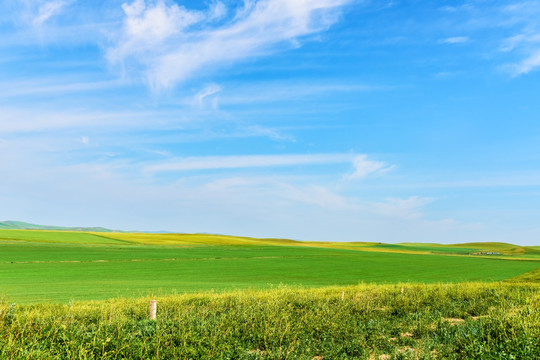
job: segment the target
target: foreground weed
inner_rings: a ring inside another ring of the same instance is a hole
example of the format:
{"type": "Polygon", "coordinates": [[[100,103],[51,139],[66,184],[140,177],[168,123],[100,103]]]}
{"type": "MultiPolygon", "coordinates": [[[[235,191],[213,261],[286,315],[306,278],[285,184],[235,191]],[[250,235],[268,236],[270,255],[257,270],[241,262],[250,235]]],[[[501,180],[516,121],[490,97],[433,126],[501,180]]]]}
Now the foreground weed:
{"type": "Polygon", "coordinates": [[[530,283],[508,284],[470,284],[451,285],[361,285],[352,287],[299,290],[283,288],[257,292],[250,291],[221,294],[207,293],[158,298],[158,320],[148,320],[148,299],[120,299],[101,302],[78,302],[65,305],[19,305],[0,303],[0,359],[268,359],[540,359],[540,286],[530,283]]]}

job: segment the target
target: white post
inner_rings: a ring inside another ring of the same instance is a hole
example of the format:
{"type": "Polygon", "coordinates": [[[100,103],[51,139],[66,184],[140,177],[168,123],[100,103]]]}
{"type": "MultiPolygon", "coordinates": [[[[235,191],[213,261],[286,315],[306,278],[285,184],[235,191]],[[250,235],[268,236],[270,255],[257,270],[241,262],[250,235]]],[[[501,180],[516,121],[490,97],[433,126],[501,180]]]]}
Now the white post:
{"type": "Polygon", "coordinates": [[[343,290],[341,293],[341,300],[344,300],[344,296],[345,292],[343,290]]]}
{"type": "Polygon", "coordinates": [[[150,320],[155,320],[156,318],[157,307],[157,303],[156,300],[152,300],[151,299],[149,308],[150,310],[150,317],[149,315],[150,320]]]}

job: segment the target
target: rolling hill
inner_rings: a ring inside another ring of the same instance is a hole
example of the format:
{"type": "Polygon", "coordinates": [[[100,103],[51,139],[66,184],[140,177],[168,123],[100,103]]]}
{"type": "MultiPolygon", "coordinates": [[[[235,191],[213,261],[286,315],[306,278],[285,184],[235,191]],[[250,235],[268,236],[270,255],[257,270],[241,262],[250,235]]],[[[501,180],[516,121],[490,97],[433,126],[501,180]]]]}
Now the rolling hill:
{"type": "Polygon", "coordinates": [[[77,231],[100,232],[118,232],[118,230],[113,230],[101,227],[63,227],[57,226],[41,225],[24,222],[18,221],[4,221],[0,223],[0,229],[7,230],[45,230],[68,231],[77,231]]]}

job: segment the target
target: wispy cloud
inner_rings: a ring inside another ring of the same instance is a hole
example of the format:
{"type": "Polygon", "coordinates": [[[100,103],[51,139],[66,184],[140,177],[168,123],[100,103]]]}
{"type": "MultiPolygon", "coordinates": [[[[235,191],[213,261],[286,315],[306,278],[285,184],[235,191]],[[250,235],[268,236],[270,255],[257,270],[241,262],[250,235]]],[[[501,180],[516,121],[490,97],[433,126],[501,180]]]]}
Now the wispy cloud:
{"type": "Polygon", "coordinates": [[[515,76],[526,74],[540,67],[540,49],[535,52],[520,62],[511,66],[511,67],[515,76]]]}
{"type": "Polygon", "coordinates": [[[469,37],[465,36],[455,36],[457,37],[452,37],[441,39],[440,38],[439,43],[452,44],[466,43],[467,42],[470,40],[469,37]]]}
{"type": "Polygon", "coordinates": [[[293,101],[300,99],[313,98],[313,99],[326,96],[329,94],[337,94],[356,93],[391,90],[390,86],[362,84],[351,84],[344,81],[340,83],[335,81],[322,83],[322,81],[310,81],[312,82],[294,80],[296,81],[280,81],[264,82],[253,85],[244,85],[238,89],[232,89],[232,91],[221,96],[220,102],[224,104],[233,105],[257,103],[269,103],[293,101]]]}
{"type": "Polygon", "coordinates": [[[222,91],[221,85],[214,84],[210,84],[205,87],[196,94],[193,98],[193,103],[198,106],[202,108],[205,104],[205,99],[211,99],[210,103],[212,108],[216,109],[218,106],[217,97],[213,95],[215,95],[222,91]]]}
{"type": "Polygon", "coordinates": [[[522,60],[506,66],[514,76],[524,75],[540,67],[540,4],[536,1],[521,1],[508,4],[502,8],[501,13],[505,18],[504,25],[518,27],[519,33],[503,39],[500,50],[504,52],[516,51],[523,57],[522,60]]]}
{"type": "Polygon", "coordinates": [[[427,198],[414,196],[407,198],[390,198],[383,202],[373,203],[370,205],[374,210],[382,215],[408,219],[416,219],[422,217],[421,208],[434,201],[432,198],[427,198]]]}
{"type": "MultiPolygon", "coordinates": [[[[453,25],[446,27],[445,31],[464,32],[483,40],[474,43],[482,47],[491,47],[491,51],[498,51],[505,54],[506,60],[500,60],[506,64],[502,68],[514,76],[524,75],[540,67],[539,55],[540,51],[540,2],[532,0],[515,0],[513,1],[500,1],[486,2],[470,1],[463,5],[454,7],[448,6],[440,8],[443,12],[447,23],[454,23],[453,25]]],[[[460,35],[439,39],[440,44],[460,44],[470,42],[471,37],[460,35]]],[[[494,58],[494,54],[490,54],[488,58],[494,58]]]]}
{"type": "Polygon", "coordinates": [[[50,136],[56,131],[60,129],[69,129],[106,128],[111,129],[121,127],[124,129],[138,129],[151,128],[153,124],[149,124],[149,120],[161,116],[164,123],[168,117],[174,116],[167,112],[149,111],[116,111],[98,111],[87,109],[74,109],[59,111],[51,110],[44,108],[28,109],[6,108],[0,107],[0,134],[9,134],[39,132],[48,132],[50,136]]]}
{"type": "Polygon", "coordinates": [[[522,33],[512,36],[508,38],[504,39],[499,49],[503,52],[508,52],[524,46],[526,47],[535,45],[540,43],[540,32],[536,33],[522,33]]]}
{"type": "Polygon", "coordinates": [[[10,1],[11,4],[6,8],[5,6],[1,9],[8,12],[10,21],[14,22],[25,27],[29,27],[36,31],[42,31],[45,26],[54,24],[58,18],[65,14],[67,9],[76,0],[18,0],[16,1],[10,1]]]}
{"type": "Polygon", "coordinates": [[[466,10],[470,10],[472,7],[472,5],[470,4],[463,4],[465,5],[455,6],[444,6],[439,9],[442,10],[442,11],[450,13],[454,13],[466,10]]]}
{"type": "Polygon", "coordinates": [[[347,154],[327,154],[305,155],[296,155],[256,155],[234,156],[212,156],[190,157],[174,160],[176,161],[146,166],[145,170],[149,172],[180,171],[223,169],[255,168],[262,167],[277,167],[301,165],[319,165],[326,164],[345,163],[351,161],[351,155],[347,154]]]}
{"type": "Polygon", "coordinates": [[[32,21],[32,25],[38,27],[42,25],[47,21],[53,17],[59,15],[63,10],[70,2],[68,1],[55,0],[53,1],[45,1],[38,4],[37,12],[34,17],[32,21]]]}
{"type": "Polygon", "coordinates": [[[253,125],[241,128],[239,135],[246,136],[262,137],[266,137],[278,141],[282,141],[295,142],[296,140],[292,135],[284,134],[275,129],[258,125],[253,125]]]}
{"type": "Polygon", "coordinates": [[[188,157],[158,164],[148,165],[143,169],[148,172],[186,171],[201,170],[224,169],[259,168],[266,167],[281,167],[301,165],[312,165],[341,164],[352,163],[355,171],[351,174],[346,175],[346,179],[360,179],[372,174],[381,174],[393,169],[394,167],[378,161],[369,160],[367,155],[341,154],[312,154],[306,155],[287,154],[283,155],[254,155],[232,156],[210,156],[188,157]]]}
{"type": "Polygon", "coordinates": [[[346,176],[349,179],[361,179],[371,174],[379,174],[387,172],[393,169],[395,166],[390,166],[383,162],[369,160],[367,155],[363,154],[357,156],[352,159],[352,161],[354,168],[354,172],[346,176]]]}
{"type": "MultiPolygon", "coordinates": [[[[119,6],[116,1],[104,2],[91,2],[72,0],[13,0],[9,1],[0,1],[0,23],[4,19],[7,26],[3,28],[2,39],[0,43],[0,49],[13,49],[54,44],[63,49],[67,45],[75,45],[84,44],[88,46],[103,46],[111,29],[116,28],[121,21],[115,8],[119,6]]],[[[23,56],[35,55],[40,52],[35,49],[31,52],[24,52],[23,56]]]]}
{"type": "Polygon", "coordinates": [[[309,0],[299,1],[277,0],[246,1],[243,7],[228,15],[231,11],[221,2],[216,2],[205,11],[190,10],[176,4],[168,4],[162,0],[149,1],[138,0],[123,5],[125,16],[122,28],[117,35],[115,43],[107,50],[107,57],[112,64],[134,63],[141,67],[148,83],[155,92],[170,88],[203,70],[218,67],[274,52],[280,49],[280,45],[298,46],[300,38],[323,31],[338,20],[339,10],[350,0],[309,0]]]}
{"type": "Polygon", "coordinates": [[[54,79],[53,78],[43,79],[35,78],[31,80],[21,81],[7,81],[0,84],[0,94],[4,97],[26,96],[33,95],[55,95],[69,93],[100,91],[106,89],[118,87],[126,84],[123,80],[82,81],[69,82],[69,78],[66,81],[60,80],[60,75],[54,79]]]}
{"type": "Polygon", "coordinates": [[[324,186],[316,185],[312,185],[300,187],[296,187],[288,184],[282,184],[280,187],[279,195],[293,201],[316,206],[327,209],[334,210],[346,210],[353,211],[358,210],[361,208],[356,205],[349,199],[330,190],[324,186]]]}

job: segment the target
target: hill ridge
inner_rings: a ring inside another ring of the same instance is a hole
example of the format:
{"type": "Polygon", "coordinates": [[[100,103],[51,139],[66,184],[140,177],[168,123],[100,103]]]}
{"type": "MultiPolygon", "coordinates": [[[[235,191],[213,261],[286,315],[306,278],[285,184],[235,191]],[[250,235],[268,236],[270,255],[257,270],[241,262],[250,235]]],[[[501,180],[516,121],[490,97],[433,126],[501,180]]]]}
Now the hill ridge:
{"type": "Polygon", "coordinates": [[[58,226],[42,225],[19,221],[8,220],[6,221],[0,222],[0,229],[7,230],[44,230],[67,231],[73,231],[96,232],[122,232],[119,230],[114,230],[102,227],[66,227],[58,226]]]}

